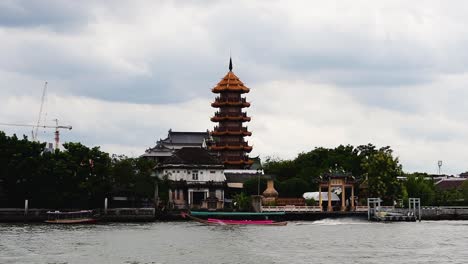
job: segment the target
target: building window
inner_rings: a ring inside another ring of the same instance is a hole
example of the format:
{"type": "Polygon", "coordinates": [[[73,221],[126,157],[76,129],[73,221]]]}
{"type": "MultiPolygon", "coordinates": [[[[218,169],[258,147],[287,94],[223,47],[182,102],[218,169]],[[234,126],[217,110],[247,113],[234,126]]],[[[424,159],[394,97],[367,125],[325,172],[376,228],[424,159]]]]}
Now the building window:
{"type": "Polygon", "coordinates": [[[200,174],[203,174],[203,171],[200,171],[200,174]]]}
{"type": "Polygon", "coordinates": [[[198,171],[192,171],[192,180],[198,180],[198,171]]]}
{"type": "Polygon", "coordinates": [[[176,172],[179,173],[179,171],[176,172]]]}
{"type": "Polygon", "coordinates": [[[212,174],[216,173],[216,171],[210,171],[211,175],[212,174]]]}

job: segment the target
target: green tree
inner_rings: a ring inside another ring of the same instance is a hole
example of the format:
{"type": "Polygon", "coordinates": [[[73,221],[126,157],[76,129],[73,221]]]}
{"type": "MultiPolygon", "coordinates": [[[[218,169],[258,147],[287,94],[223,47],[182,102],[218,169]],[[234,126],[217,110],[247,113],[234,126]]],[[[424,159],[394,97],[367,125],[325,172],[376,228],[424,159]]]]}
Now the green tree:
{"type": "MultiPolygon", "coordinates": [[[[407,196],[406,198],[410,197],[421,198],[421,203],[424,205],[430,205],[434,204],[435,200],[435,188],[432,179],[427,179],[428,175],[419,173],[415,173],[413,174],[407,175],[407,179],[404,183],[407,196]]],[[[407,200],[404,198],[404,204],[407,205],[407,200]]]]}
{"type": "Polygon", "coordinates": [[[235,208],[241,211],[249,211],[251,208],[251,197],[243,192],[239,193],[241,194],[236,194],[233,198],[233,203],[235,208]]]}
{"type": "Polygon", "coordinates": [[[311,191],[309,183],[303,179],[299,178],[292,178],[287,180],[280,183],[278,187],[278,192],[280,197],[302,197],[305,192],[311,191]]]}
{"type": "Polygon", "coordinates": [[[372,197],[381,197],[386,204],[392,204],[397,198],[401,198],[402,191],[402,187],[398,181],[396,176],[402,175],[402,169],[398,159],[393,157],[391,148],[381,148],[378,152],[367,155],[362,164],[364,171],[368,177],[369,191],[369,195],[372,197]]]}
{"type": "Polygon", "coordinates": [[[243,189],[246,194],[251,195],[257,195],[258,189],[259,191],[260,196],[266,188],[267,184],[267,179],[263,177],[261,177],[253,176],[252,178],[248,180],[243,183],[243,189]],[[260,188],[258,188],[259,186],[259,182],[260,184],[260,188]]]}
{"type": "Polygon", "coordinates": [[[461,190],[463,194],[464,204],[464,205],[468,205],[468,180],[465,180],[461,187],[461,190]]]}

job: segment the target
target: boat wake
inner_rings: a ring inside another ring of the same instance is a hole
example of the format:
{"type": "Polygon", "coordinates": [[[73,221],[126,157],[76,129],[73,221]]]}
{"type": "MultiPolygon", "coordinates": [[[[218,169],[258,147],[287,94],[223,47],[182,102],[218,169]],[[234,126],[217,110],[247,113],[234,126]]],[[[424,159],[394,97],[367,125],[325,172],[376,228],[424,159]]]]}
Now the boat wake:
{"type": "Polygon", "coordinates": [[[346,218],[341,218],[339,219],[324,219],[315,221],[308,223],[303,222],[300,224],[311,225],[331,226],[342,225],[361,225],[370,223],[368,221],[364,219],[346,218]]]}

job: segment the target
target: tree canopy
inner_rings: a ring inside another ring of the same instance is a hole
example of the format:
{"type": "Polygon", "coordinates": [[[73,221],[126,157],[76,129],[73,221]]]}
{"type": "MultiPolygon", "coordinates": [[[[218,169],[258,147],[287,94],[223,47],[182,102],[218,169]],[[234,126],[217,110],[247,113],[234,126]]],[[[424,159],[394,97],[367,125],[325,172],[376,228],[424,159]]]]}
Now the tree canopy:
{"type": "Polygon", "coordinates": [[[402,175],[402,169],[397,157],[393,157],[393,153],[390,147],[386,147],[378,148],[371,144],[355,147],[348,145],[341,145],[335,148],[326,148],[320,147],[305,153],[300,153],[294,160],[284,160],[267,158],[264,167],[266,173],[277,175],[277,185],[280,196],[285,196],[300,197],[304,191],[318,191],[318,183],[323,174],[337,170],[351,173],[362,182],[367,179],[369,186],[369,190],[372,190],[371,195],[389,200],[397,198],[401,192],[397,177],[402,175]]]}
{"type": "Polygon", "coordinates": [[[111,157],[108,153],[101,151],[99,147],[90,148],[78,143],[63,143],[64,150],[56,150],[52,152],[44,151],[45,143],[41,143],[29,141],[27,137],[20,139],[15,135],[11,137],[0,131],[0,181],[1,189],[5,194],[0,203],[4,207],[21,207],[25,199],[29,199],[31,207],[64,208],[85,208],[102,207],[104,198],[112,194],[122,192],[129,196],[137,198],[152,198],[154,191],[154,179],[151,175],[154,166],[153,162],[145,159],[136,159],[123,156],[115,156],[111,157]]]}

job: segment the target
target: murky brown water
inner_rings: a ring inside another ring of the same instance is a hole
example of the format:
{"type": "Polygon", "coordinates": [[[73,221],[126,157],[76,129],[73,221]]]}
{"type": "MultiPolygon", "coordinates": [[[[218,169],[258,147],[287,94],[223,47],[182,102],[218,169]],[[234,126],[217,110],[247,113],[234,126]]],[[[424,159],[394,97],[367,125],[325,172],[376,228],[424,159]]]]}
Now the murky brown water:
{"type": "Polygon", "coordinates": [[[64,226],[42,225],[0,224],[0,263],[189,263],[363,263],[468,263],[468,221],[445,221],[413,223],[369,223],[363,220],[344,219],[309,222],[291,222],[286,226],[206,226],[191,222],[150,223],[132,224],[105,224],[86,226],[64,226]]]}

